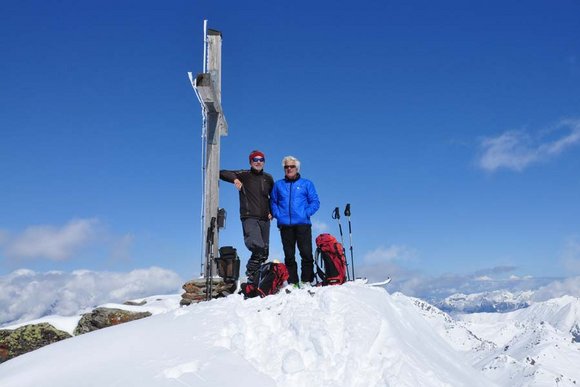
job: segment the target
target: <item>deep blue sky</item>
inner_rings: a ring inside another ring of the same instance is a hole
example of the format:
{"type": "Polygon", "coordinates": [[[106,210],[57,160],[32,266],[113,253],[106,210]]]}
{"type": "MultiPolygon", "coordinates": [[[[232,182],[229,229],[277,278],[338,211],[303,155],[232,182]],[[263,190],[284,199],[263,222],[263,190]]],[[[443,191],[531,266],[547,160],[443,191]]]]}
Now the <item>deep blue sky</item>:
{"type": "MultiPolygon", "coordinates": [[[[0,275],[24,267],[39,271],[81,269],[123,271],[154,265],[170,269],[186,278],[199,274],[200,154],[201,112],[186,72],[202,72],[203,20],[223,33],[223,103],[231,134],[222,138],[222,168],[247,168],[247,154],[257,148],[267,155],[266,170],[281,179],[280,160],[289,153],[303,161],[302,174],[316,183],[323,206],[315,217],[315,234],[325,229],[337,235],[339,229],[330,216],[333,208],[351,202],[354,250],[358,268],[375,264],[396,271],[433,275],[489,271],[489,276],[566,276],[580,273],[580,3],[573,1],[486,2],[294,1],[149,1],[49,2],[24,0],[0,5],[0,250],[0,275]]],[[[229,184],[221,183],[221,203],[228,211],[228,224],[221,236],[222,244],[234,244],[247,259],[237,215],[237,191],[229,184]]],[[[272,227],[272,258],[282,258],[276,227],[272,227]]]]}

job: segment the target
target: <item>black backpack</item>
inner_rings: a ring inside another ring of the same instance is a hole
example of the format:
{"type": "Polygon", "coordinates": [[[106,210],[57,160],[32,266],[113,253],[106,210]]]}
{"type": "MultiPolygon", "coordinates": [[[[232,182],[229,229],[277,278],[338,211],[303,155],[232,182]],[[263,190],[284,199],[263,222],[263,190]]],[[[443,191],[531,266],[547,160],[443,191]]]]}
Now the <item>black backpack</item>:
{"type": "Polygon", "coordinates": [[[219,276],[224,279],[224,283],[233,283],[237,281],[239,277],[240,260],[237,254],[237,250],[231,246],[224,246],[219,249],[219,257],[215,259],[216,264],[219,276]]]}

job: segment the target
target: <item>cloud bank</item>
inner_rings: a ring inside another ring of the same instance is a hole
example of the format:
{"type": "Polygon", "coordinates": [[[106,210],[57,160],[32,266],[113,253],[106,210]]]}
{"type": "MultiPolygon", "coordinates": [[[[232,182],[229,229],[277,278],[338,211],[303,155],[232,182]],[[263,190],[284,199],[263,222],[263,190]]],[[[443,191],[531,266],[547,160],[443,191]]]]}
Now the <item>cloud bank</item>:
{"type": "Polygon", "coordinates": [[[22,269],[0,277],[0,326],[33,320],[43,316],[55,314],[65,316],[73,315],[84,309],[110,302],[122,302],[132,299],[159,294],[172,294],[179,293],[180,287],[184,282],[175,272],[157,267],[134,270],[128,273],[114,272],[76,271],[70,273],[51,271],[53,272],[38,273],[30,270],[22,269]]]}
{"type": "Polygon", "coordinates": [[[534,297],[534,301],[546,301],[546,300],[567,295],[576,297],[580,297],[580,276],[567,278],[562,280],[554,281],[546,285],[541,287],[535,292],[534,297]]]}
{"type": "Polygon", "coordinates": [[[130,255],[130,249],[134,239],[132,235],[116,236],[111,235],[97,218],[73,219],[61,226],[47,225],[36,225],[28,227],[19,233],[12,233],[7,230],[0,229],[0,252],[10,261],[20,261],[28,259],[42,259],[54,261],[65,261],[73,258],[91,246],[104,246],[110,250],[111,257],[115,259],[127,259],[130,255]]]}
{"type": "Polygon", "coordinates": [[[6,231],[0,241],[7,256],[19,258],[44,258],[57,261],[69,259],[72,255],[96,237],[96,227],[98,223],[96,219],[74,219],[61,227],[47,226],[33,226],[26,228],[21,234],[11,237],[6,231]]]}
{"type": "Polygon", "coordinates": [[[521,171],[535,163],[543,162],[559,155],[570,148],[580,145],[580,120],[563,120],[552,129],[535,134],[524,131],[507,131],[496,137],[485,138],[480,142],[481,155],[478,161],[479,167],[489,172],[493,172],[501,168],[521,171]]]}
{"type": "MultiPolygon", "coordinates": [[[[387,286],[388,292],[400,292],[406,295],[420,298],[430,301],[436,301],[457,293],[469,294],[487,292],[498,290],[507,290],[512,292],[530,290],[536,290],[562,280],[561,278],[540,278],[528,276],[516,276],[511,273],[519,268],[511,266],[498,266],[467,273],[450,273],[436,276],[432,276],[419,271],[406,269],[395,261],[389,261],[373,262],[362,265],[356,267],[357,276],[368,278],[370,283],[383,280],[389,275],[393,281],[387,286]]],[[[563,286],[557,285],[553,288],[546,288],[545,295],[552,289],[553,297],[566,294],[577,294],[572,292],[574,282],[570,282],[564,290],[563,286]]],[[[577,281],[580,291],[580,276],[577,281]]]]}

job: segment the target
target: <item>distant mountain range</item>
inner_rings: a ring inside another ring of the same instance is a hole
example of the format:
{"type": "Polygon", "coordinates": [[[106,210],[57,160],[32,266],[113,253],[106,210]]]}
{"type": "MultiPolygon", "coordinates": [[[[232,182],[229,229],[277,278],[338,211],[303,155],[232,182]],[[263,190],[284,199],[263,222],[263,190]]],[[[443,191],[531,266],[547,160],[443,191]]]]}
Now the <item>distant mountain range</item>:
{"type": "Polygon", "coordinates": [[[501,312],[499,313],[514,311],[519,309],[526,308],[531,305],[534,293],[532,290],[525,291],[513,292],[506,290],[496,290],[487,292],[468,294],[457,293],[440,300],[430,300],[431,303],[441,310],[450,314],[461,313],[492,313],[501,312]]]}

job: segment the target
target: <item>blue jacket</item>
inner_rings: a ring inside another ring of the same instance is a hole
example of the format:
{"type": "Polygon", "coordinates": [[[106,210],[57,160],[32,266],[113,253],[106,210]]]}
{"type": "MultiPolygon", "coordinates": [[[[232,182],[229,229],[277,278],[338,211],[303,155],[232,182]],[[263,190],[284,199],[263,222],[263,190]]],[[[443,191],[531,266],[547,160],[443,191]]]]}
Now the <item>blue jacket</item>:
{"type": "Polygon", "coordinates": [[[278,227],[292,225],[311,225],[310,217],[320,208],[320,202],[314,184],[309,180],[303,178],[298,175],[297,179],[293,180],[283,179],[276,181],[270,195],[270,200],[272,216],[277,219],[278,227]]]}

